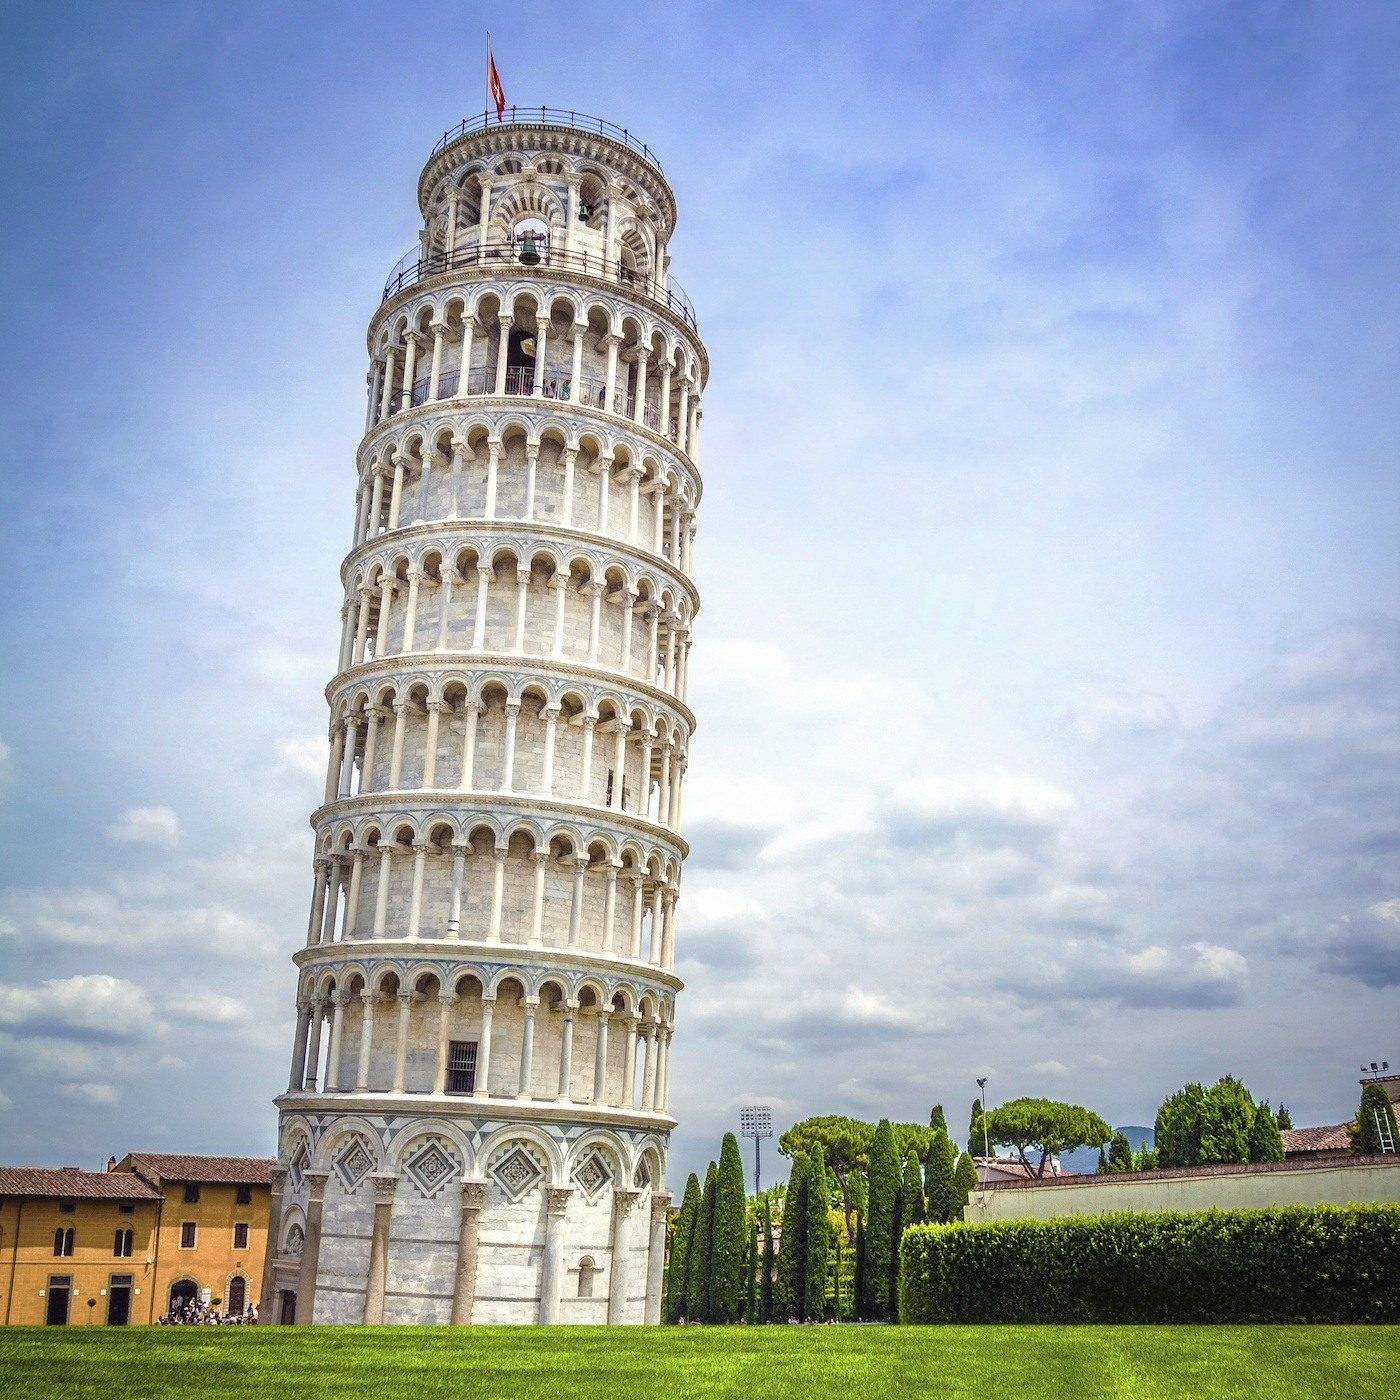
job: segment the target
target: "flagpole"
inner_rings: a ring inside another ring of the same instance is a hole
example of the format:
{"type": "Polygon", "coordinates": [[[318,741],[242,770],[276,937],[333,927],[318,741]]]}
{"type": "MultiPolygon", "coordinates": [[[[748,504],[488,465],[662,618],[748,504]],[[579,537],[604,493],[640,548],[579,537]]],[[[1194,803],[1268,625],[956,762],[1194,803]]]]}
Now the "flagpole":
{"type": "Polygon", "coordinates": [[[486,33],[486,98],[485,107],[486,125],[489,125],[489,112],[491,104],[490,77],[492,60],[491,51],[491,34],[489,29],[486,33]]]}

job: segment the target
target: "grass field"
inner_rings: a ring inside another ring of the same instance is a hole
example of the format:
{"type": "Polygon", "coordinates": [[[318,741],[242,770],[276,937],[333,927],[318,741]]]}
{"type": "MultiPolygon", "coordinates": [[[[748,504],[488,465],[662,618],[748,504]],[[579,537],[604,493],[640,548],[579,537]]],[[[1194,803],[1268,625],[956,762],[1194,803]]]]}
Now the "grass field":
{"type": "Polygon", "coordinates": [[[808,1400],[920,1395],[991,1397],[1043,1396],[1097,1397],[1310,1397],[1359,1400],[1400,1395],[1400,1327],[985,1327],[881,1327],[726,1329],[281,1329],[0,1329],[0,1395],[6,1400],[64,1400],[68,1397],[223,1400],[415,1397],[459,1396],[479,1400],[543,1397],[577,1400],[665,1397],[798,1397],[808,1400]]]}

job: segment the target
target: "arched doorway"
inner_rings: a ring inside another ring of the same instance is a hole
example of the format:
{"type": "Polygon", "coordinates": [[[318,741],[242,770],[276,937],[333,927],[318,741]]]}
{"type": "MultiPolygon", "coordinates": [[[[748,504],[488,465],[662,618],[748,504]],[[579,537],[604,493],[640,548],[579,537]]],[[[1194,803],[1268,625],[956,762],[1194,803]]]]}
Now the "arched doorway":
{"type": "Polygon", "coordinates": [[[229,1280],[226,1299],[225,1314],[229,1316],[241,1316],[245,1310],[247,1281],[240,1275],[235,1275],[229,1280]]]}
{"type": "Polygon", "coordinates": [[[168,1311],[173,1313],[194,1302],[198,1295],[198,1286],[195,1280],[186,1278],[175,1281],[170,1287],[168,1311]]]}

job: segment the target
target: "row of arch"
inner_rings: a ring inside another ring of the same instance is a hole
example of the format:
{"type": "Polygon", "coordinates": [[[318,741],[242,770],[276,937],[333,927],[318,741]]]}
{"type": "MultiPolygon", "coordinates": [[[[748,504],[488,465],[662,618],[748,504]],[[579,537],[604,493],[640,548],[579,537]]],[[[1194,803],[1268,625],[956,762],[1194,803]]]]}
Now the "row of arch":
{"type": "Polygon", "coordinates": [[[376,961],[304,970],[308,994],[300,999],[288,1092],[417,1095],[589,1105],[643,1113],[665,1113],[668,1103],[672,997],[626,986],[610,991],[598,977],[573,980],[560,973],[512,967],[471,971],[376,961]]]}
{"type": "Polygon", "coordinates": [[[649,574],[580,553],[569,554],[543,546],[506,542],[441,547],[431,544],[362,561],[353,572],[343,608],[338,673],[388,657],[441,653],[480,652],[545,658],[611,669],[683,700],[693,618],[692,599],[649,574]]]}
{"type": "Polygon", "coordinates": [[[698,458],[698,426],[702,415],[698,356],[665,322],[603,297],[583,297],[571,288],[497,284],[472,291],[458,289],[422,298],[371,329],[372,356],[365,430],[422,405],[448,400],[510,396],[591,409],[653,430],[693,461],[698,458]]]}
{"type": "Polygon", "coordinates": [[[674,967],[679,865],[658,852],[645,859],[633,848],[624,848],[624,859],[613,859],[604,840],[578,844],[568,832],[544,837],[528,823],[499,835],[484,823],[464,824],[467,835],[455,838],[448,820],[430,817],[419,822],[375,818],[360,825],[356,841],[345,828],[317,859],[306,946],[392,939],[447,941],[566,949],[640,962],[668,970],[674,967]]]}
{"type": "Polygon", "coordinates": [[[688,573],[700,486],[677,467],[639,445],[575,429],[552,418],[536,425],[514,417],[470,417],[421,425],[370,444],[361,457],[353,547],[408,525],[460,520],[516,520],[588,532],[621,541],[665,559],[682,574],[688,573]]]}
{"type": "Polygon", "coordinates": [[[689,736],[679,718],[640,702],[587,693],[571,685],[550,686],[535,680],[448,674],[363,681],[334,699],[324,802],[379,793],[439,792],[519,794],[597,807],[679,831],[689,736]]]}

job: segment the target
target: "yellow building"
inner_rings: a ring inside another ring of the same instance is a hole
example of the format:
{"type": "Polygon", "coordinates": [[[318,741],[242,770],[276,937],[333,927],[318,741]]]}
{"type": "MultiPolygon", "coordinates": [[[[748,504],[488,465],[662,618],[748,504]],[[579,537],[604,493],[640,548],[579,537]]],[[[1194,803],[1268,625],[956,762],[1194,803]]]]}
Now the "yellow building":
{"type": "Polygon", "coordinates": [[[152,1321],[156,1314],[156,1257],[162,1200],[159,1192],[143,1178],[129,1172],[89,1172],[80,1170],[0,1167],[0,1317],[8,1325],[119,1325],[152,1321]]]}
{"type": "Polygon", "coordinates": [[[0,1167],[0,1321],[9,1325],[119,1325],[156,1323],[174,1307],[193,1300],[226,1315],[242,1315],[256,1302],[262,1272],[270,1203],[269,1159],[133,1152],[103,1173],[66,1169],[0,1167]]]}
{"type": "Polygon", "coordinates": [[[262,1272],[270,1207],[270,1159],[139,1152],[129,1154],[115,1165],[113,1174],[132,1173],[164,1197],[156,1237],[154,1287],[159,1300],[157,1317],[183,1303],[196,1300],[227,1315],[241,1315],[257,1301],[262,1272]]]}

